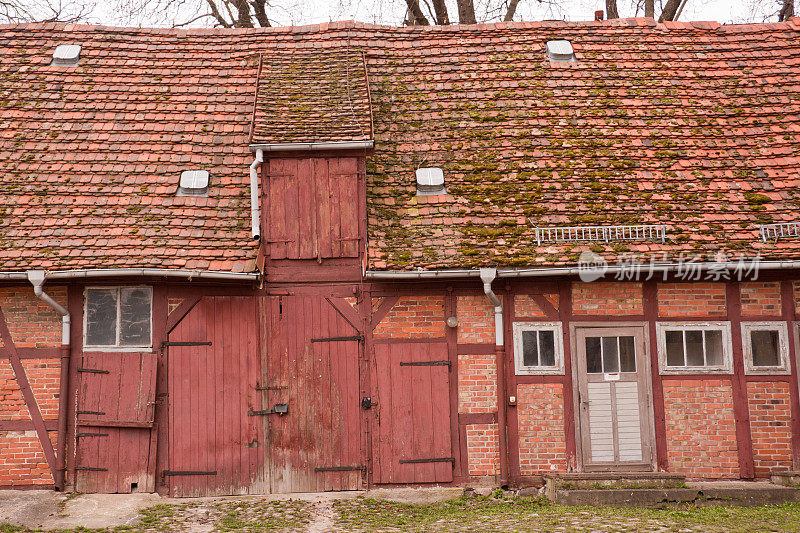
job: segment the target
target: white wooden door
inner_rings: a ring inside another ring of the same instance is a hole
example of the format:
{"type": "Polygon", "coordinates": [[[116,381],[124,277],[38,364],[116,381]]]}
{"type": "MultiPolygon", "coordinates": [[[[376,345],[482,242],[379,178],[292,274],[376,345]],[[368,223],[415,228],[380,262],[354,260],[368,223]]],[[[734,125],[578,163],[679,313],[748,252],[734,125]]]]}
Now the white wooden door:
{"type": "Polygon", "coordinates": [[[620,327],[577,329],[578,387],[578,413],[584,470],[649,470],[652,466],[651,425],[649,403],[649,386],[643,329],[636,327],[620,327]]]}

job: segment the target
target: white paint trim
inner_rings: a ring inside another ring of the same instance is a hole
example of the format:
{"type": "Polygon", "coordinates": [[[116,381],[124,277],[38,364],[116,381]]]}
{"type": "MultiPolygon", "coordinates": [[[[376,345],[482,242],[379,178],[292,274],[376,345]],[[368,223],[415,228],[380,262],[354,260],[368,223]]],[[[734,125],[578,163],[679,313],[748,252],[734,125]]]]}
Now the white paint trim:
{"type": "Polygon", "coordinates": [[[564,375],[565,371],[563,337],[563,327],[561,322],[513,322],[513,338],[515,370],[515,375],[564,375]],[[554,333],[555,365],[534,367],[524,365],[522,333],[526,331],[550,331],[554,333]]]}
{"type": "Polygon", "coordinates": [[[790,374],[789,339],[787,323],[780,321],[764,321],[760,322],[741,322],[742,345],[744,360],[745,375],[785,375],[790,374]],[[778,366],[761,366],[757,367],[753,365],[752,356],[753,358],[750,336],[751,331],[773,331],[778,330],[779,340],[779,355],[781,364],[778,366]]]}
{"type": "Polygon", "coordinates": [[[660,375],[703,374],[733,374],[732,343],[731,321],[711,322],[681,322],[659,321],[656,325],[656,329],[659,369],[660,375]],[[666,330],[691,331],[721,331],[722,335],[723,362],[721,366],[668,366],[667,361],[667,355],[665,334],[666,330]]]}

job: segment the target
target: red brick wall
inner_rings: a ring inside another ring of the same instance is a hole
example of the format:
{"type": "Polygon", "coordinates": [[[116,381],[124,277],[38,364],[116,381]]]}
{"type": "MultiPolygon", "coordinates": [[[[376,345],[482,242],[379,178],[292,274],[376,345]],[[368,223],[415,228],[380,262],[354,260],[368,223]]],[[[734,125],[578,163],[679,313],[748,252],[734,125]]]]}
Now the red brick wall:
{"type": "Polygon", "coordinates": [[[457,315],[459,323],[458,330],[458,343],[494,343],[495,339],[494,326],[494,308],[484,294],[479,295],[457,296],[457,315]]]}
{"type": "MultiPolygon", "coordinates": [[[[44,456],[35,431],[0,431],[0,486],[39,485],[52,485],[54,481],[44,456]]],[[[55,449],[57,432],[50,431],[49,435],[55,449]]]]}
{"type": "Polygon", "coordinates": [[[499,474],[499,430],[497,424],[473,424],[466,426],[466,431],[468,458],[468,473],[472,476],[493,476],[499,474]]]}
{"type": "Polygon", "coordinates": [[[414,296],[412,297],[403,297],[395,304],[387,315],[375,329],[374,336],[378,338],[418,338],[445,337],[444,296],[414,296]]]}
{"type": "Polygon", "coordinates": [[[756,477],[763,478],[768,478],[772,470],[792,470],[790,385],[784,382],[749,382],[747,386],[751,429],[756,477]]]}
{"type": "MultiPolygon", "coordinates": [[[[62,330],[60,315],[42,301],[35,297],[31,286],[14,286],[12,287],[0,287],[0,307],[3,311],[13,339],[17,347],[47,347],[60,346],[62,330]]],[[[60,304],[66,306],[67,292],[65,287],[52,286],[48,285],[45,291],[60,304]]]]}
{"type": "Polygon", "coordinates": [[[667,317],[698,316],[702,317],[726,315],[726,302],[725,285],[721,283],[663,283],[658,285],[658,302],[659,316],[667,317]]]}
{"type": "Polygon", "coordinates": [[[596,282],[594,283],[573,283],[572,288],[573,312],[577,314],[600,315],[620,315],[643,314],[642,291],[642,284],[630,282],[596,282]]]}
{"type": "Polygon", "coordinates": [[[563,388],[561,384],[517,385],[517,400],[520,471],[522,475],[534,475],[547,472],[566,470],[566,447],[564,427],[563,388]]]}
{"type": "Polygon", "coordinates": [[[665,379],[663,383],[666,418],[667,447],[670,472],[683,474],[692,479],[739,479],[738,454],[731,385],[728,381],[715,379],[695,380],[665,379]]]}
{"type": "Polygon", "coordinates": [[[458,355],[458,379],[459,413],[484,413],[497,411],[496,363],[494,354],[485,354],[481,355],[458,355]]]}
{"type": "MultiPolygon", "coordinates": [[[[44,419],[58,419],[58,403],[60,368],[60,362],[57,358],[46,360],[23,360],[22,362],[38,405],[44,419]]],[[[19,388],[9,361],[5,359],[0,359],[0,420],[29,420],[30,416],[19,388]]]]}
{"type": "Polygon", "coordinates": [[[776,282],[745,282],[740,284],[740,294],[742,309],[743,316],[773,316],[781,314],[781,294],[780,283],[776,282]]]}
{"type": "MultiPolygon", "coordinates": [[[[514,313],[516,318],[546,318],[546,315],[529,295],[516,295],[514,302],[514,313]]],[[[550,295],[545,295],[545,298],[552,303],[554,308],[558,309],[558,294],[552,294],[550,295]]]]}
{"type": "Polygon", "coordinates": [[[794,287],[795,310],[797,315],[800,315],[800,281],[795,281],[793,285],[794,287]]]}
{"type": "MultiPolygon", "coordinates": [[[[0,304],[16,346],[43,348],[61,346],[61,317],[45,303],[36,298],[30,285],[29,286],[0,287],[0,304]]],[[[46,485],[54,483],[34,430],[26,431],[0,431],[0,486],[40,484],[46,485]]],[[[51,420],[58,418],[58,403],[60,368],[60,359],[27,359],[22,362],[43,418],[51,420]]],[[[31,420],[8,359],[2,358],[0,362],[0,421],[17,420],[31,420]]],[[[47,285],[46,289],[48,294],[61,304],[66,306],[67,288],[47,285]]],[[[51,440],[56,441],[57,432],[50,432],[51,440]]]]}

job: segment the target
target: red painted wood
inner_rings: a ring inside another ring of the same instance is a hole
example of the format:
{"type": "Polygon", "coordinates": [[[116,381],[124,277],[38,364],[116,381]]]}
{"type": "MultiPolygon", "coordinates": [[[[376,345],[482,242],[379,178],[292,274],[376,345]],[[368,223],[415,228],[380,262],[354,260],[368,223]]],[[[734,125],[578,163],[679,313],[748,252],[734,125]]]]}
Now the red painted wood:
{"type": "MultiPolygon", "coordinates": [[[[61,357],[61,348],[56,347],[50,348],[44,348],[24,347],[22,348],[17,348],[17,354],[21,360],[32,359],[57,359],[61,357]]],[[[0,360],[5,360],[9,358],[9,354],[4,350],[0,350],[0,360]]]]}
{"type": "Polygon", "coordinates": [[[744,479],[754,479],[754,462],[746,381],[744,370],[743,352],[741,332],[741,309],[739,285],[729,281],[726,285],[726,295],[728,318],[731,324],[732,336],[734,378],[731,380],[738,452],[740,477],[744,479]]]}
{"type": "MultiPolygon", "coordinates": [[[[450,388],[449,395],[450,422],[451,440],[451,448],[454,452],[455,462],[453,466],[454,480],[464,480],[468,477],[467,466],[468,457],[462,444],[460,427],[461,419],[458,415],[459,409],[458,387],[459,385],[457,377],[459,375],[457,329],[448,327],[445,333],[449,360],[451,364],[451,375],[456,378],[448,380],[450,388]]],[[[445,308],[444,317],[458,316],[457,309],[457,298],[449,287],[445,297],[445,308]]]]}
{"type": "Polygon", "coordinates": [[[798,383],[798,355],[795,341],[799,326],[795,321],[796,317],[793,285],[792,281],[781,281],[782,318],[788,323],[790,333],[789,342],[790,366],[791,370],[790,381],[791,414],[793,466],[795,470],[800,468],[800,391],[798,383]]]}
{"type": "MultiPolygon", "coordinates": [[[[646,281],[643,285],[643,306],[648,327],[651,377],[652,381],[652,401],[654,417],[655,446],[656,456],[656,466],[658,471],[669,471],[666,428],[665,409],[663,390],[663,378],[660,373],[659,364],[656,324],[658,320],[658,294],[656,281],[646,281]]],[[[682,380],[685,376],[680,376],[682,380]]]]}
{"type": "Polygon", "coordinates": [[[375,374],[379,380],[376,395],[378,399],[379,425],[373,451],[380,468],[375,470],[374,483],[409,483],[450,482],[453,478],[453,466],[450,462],[444,465],[432,463],[400,463],[400,459],[423,459],[452,457],[452,442],[450,432],[450,372],[448,366],[401,366],[400,362],[414,362],[448,360],[448,351],[446,342],[432,343],[414,343],[375,344],[375,374]]]}
{"type": "Polygon", "coordinates": [[[167,477],[171,496],[199,496],[249,493],[258,485],[253,481],[264,478],[264,473],[252,470],[251,448],[256,430],[248,416],[250,395],[259,379],[259,368],[255,342],[257,331],[255,297],[204,297],[174,329],[168,339],[173,342],[212,342],[212,346],[172,346],[168,347],[170,440],[168,471],[217,471],[216,475],[184,475],[167,477]]]}
{"type": "Polygon", "coordinates": [[[564,362],[565,371],[563,384],[564,416],[567,470],[576,470],[577,464],[575,418],[574,399],[574,386],[572,376],[573,355],[575,351],[571,348],[570,324],[575,318],[572,314],[572,299],[571,282],[563,281],[558,284],[559,298],[559,315],[563,330],[564,362]]]}
{"type": "MultiPolygon", "coordinates": [[[[314,233],[317,237],[316,245],[319,257],[336,257],[340,256],[338,237],[336,230],[337,224],[333,222],[338,214],[338,206],[339,198],[331,186],[328,160],[319,158],[312,159],[313,167],[313,172],[312,176],[314,185],[312,192],[314,199],[315,228],[314,233]]],[[[333,167],[334,160],[329,166],[333,167]]]]}
{"type": "MultiPolygon", "coordinates": [[[[516,315],[514,302],[519,291],[511,290],[506,293],[504,315],[504,336],[507,353],[511,354],[509,364],[505,366],[512,370],[506,374],[506,385],[507,395],[518,397],[518,384],[529,382],[524,378],[531,377],[555,377],[557,383],[563,383],[563,376],[518,376],[514,370],[515,366],[513,359],[514,349],[513,342],[513,323],[520,319],[516,315]]],[[[518,484],[521,477],[519,435],[520,430],[517,405],[509,405],[506,411],[508,472],[511,480],[518,484]]],[[[497,414],[493,413],[488,416],[494,415],[495,420],[500,418],[497,414]]],[[[493,353],[495,348],[491,346],[492,352],[483,353],[493,353]]],[[[465,415],[459,415],[460,419],[465,415]]]]}

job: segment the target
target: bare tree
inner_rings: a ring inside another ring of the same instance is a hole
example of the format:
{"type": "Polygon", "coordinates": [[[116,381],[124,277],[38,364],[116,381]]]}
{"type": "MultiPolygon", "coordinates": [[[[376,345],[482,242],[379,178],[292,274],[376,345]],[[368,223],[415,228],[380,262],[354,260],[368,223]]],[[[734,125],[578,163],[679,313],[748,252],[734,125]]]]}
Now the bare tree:
{"type": "Polygon", "coordinates": [[[94,2],[90,0],[0,0],[0,23],[47,22],[59,21],[64,22],[79,22],[88,20],[95,6],[94,2]]]}
{"type": "Polygon", "coordinates": [[[654,18],[655,16],[655,0],[644,0],[644,7],[645,17],[654,18]]]}
{"type": "Polygon", "coordinates": [[[785,21],[794,16],[795,12],[794,7],[794,0],[782,0],[782,6],[778,13],[778,21],[785,21]]]}
{"type": "Polygon", "coordinates": [[[606,17],[609,19],[615,19],[619,18],[619,15],[616,0],[606,0],[606,17]]]}

